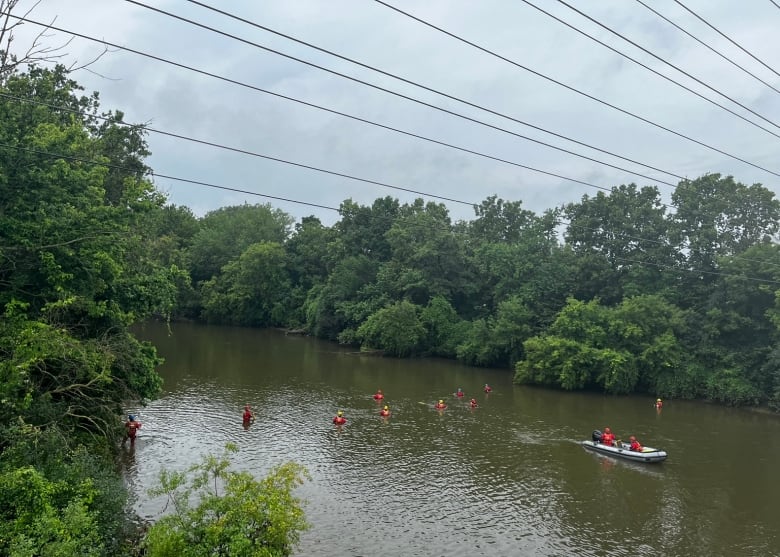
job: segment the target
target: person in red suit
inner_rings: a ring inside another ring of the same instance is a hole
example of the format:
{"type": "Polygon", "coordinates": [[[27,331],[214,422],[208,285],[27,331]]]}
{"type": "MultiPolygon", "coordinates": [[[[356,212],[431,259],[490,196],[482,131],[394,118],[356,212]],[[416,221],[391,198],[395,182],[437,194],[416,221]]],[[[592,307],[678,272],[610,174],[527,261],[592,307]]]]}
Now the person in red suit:
{"type": "Polygon", "coordinates": [[[637,441],[636,437],[632,435],[629,439],[630,443],[630,449],[631,451],[642,452],[643,448],[641,444],[637,441]]]}
{"type": "Polygon", "coordinates": [[[242,420],[244,424],[248,424],[254,421],[255,417],[254,413],[251,409],[249,404],[245,404],[244,411],[242,416],[242,420]]]}
{"type": "Polygon", "coordinates": [[[138,428],[139,430],[142,426],[141,421],[137,421],[134,415],[128,415],[128,419],[125,423],[126,432],[122,444],[124,444],[129,438],[131,446],[134,446],[138,428]]]}
{"type": "Polygon", "coordinates": [[[374,399],[378,401],[379,401],[383,400],[384,396],[381,389],[379,389],[373,396],[374,399]]]}
{"type": "Polygon", "coordinates": [[[391,414],[390,410],[388,405],[385,405],[381,411],[379,412],[380,416],[385,417],[389,417],[391,414]]]}
{"type": "Polygon", "coordinates": [[[339,410],[336,416],[332,419],[333,423],[337,425],[341,425],[345,424],[347,420],[346,419],[343,415],[343,411],[339,410]]]}
{"type": "Polygon", "coordinates": [[[615,438],[614,434],[612,433],[610,428],[606,427],[603,432],[601,438],[600,442],[605,445],[614,446],[615,438]]]}

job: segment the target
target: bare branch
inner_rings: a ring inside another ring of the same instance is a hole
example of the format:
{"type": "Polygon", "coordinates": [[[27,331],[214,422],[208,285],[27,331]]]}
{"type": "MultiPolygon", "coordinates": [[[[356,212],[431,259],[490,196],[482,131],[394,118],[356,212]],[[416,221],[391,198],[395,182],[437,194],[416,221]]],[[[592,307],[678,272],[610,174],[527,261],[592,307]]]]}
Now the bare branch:
{"type": "MultiPolygon", "coordinates": [[[[56,16],[32,39],[27,49],[18,54],[13,49],[15,37],[14,31],[24,23],[23,19],[27,18],[42,1],[36,0],[21,18],[12,13],[18,6],[20,0],[0,0],[0,45],[0,85],[21,66],[45,63],[56,63],[70,55],[66,50],[75,37],[72,36],[59,44],[50,45],[48,40],[55,36],[51,31],[51,27],[56,21],[56,16]]],[[[110,50],[105,46],[103,51],[90,61],[80,65],[76,60],[69,65],[68,72],[87,68],[102,58],[110,50]]]]}

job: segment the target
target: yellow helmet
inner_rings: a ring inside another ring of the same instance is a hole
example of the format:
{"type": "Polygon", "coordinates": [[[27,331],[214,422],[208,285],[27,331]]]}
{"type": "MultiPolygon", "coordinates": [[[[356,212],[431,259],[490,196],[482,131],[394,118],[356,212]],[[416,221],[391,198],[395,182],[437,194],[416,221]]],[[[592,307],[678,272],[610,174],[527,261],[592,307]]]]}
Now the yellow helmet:
{"type": "Polygon", "coordinates": [[[385,405],[384,408],[384,410],[388,410],[389,408],[389,406],[385,405]]]}
{"type": "Polygon", "coordinates": [[[663,401],[659,398],[658,397],[657,402],[661,402],[663,401]]]}
{"type": "Polygon", "coordinates": [[[443,400],[439,400],[439,404],[443,404],[444,401],[443,400]]]}
{"type": "Polygon", "coordinates": [[[342,416],[343,414],[343,413],[340,409],[337,413],[338,416],[342,416]]]}

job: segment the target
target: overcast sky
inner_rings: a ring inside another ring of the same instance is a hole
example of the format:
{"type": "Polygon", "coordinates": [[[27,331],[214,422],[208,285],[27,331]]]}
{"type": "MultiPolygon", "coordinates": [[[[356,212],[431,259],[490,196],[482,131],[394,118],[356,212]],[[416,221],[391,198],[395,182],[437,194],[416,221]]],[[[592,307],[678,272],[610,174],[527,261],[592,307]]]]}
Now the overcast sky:
{"type": "MultiPolygon", "coordinates": [[[[601,153],[356,65],[183,0],[144,3],[293,56],[502,129],[491,128],[349,80],[123,0],[43,0],[28,17],[72,31],[134,49],[252,86],[412,133],[605,188],[625,183],[656,184],[667,201],[676,175],[692,178],[711,172],[730,174],[743,183],[761,183],[780,194],[779,177],[630,117],[552,83],[371,0],[202,0],[241,18],[487,109],[656,168],[662,172],[601,153]],[[511,134],[526,136],[630,170],[619,170],[534,143],[511,134]]],[[[74,76],[88,91],[99,90],[103,109],[123,110],[128,122],[147,123],[157,129],[454,200],[475,204],[494,194],[537,212],[597,194],[596,188],[421,140],[125,51],[113,51],[90,67],[97,74],[79,70],[74,76]]],[[[572,5],[765,118],[756,116],[614,35],[555,0],[528,1],[769,130],[764,131],[635,64],[519,0],[441,1],[388,0],[389,4],[508,59],[656,123],[769,170],[780,173],[780,137],[780,94],[701,46],[635,0],[570,1],[572,5]]],[[[150,133],[150,164],[154,172],[336,208],[347,197],[363,205],[387,194],[408,203],[418,195],[150,133]]],[[[766,64],[767,69],[671,0],[644,0],[656,10],[780,91],[780,20],[780,10],[769,0],[722,1],[682,0],[687,6],[766,64]]],[[[268,202],[298,219],[314,213],[329,225],[339,218],[334,211],[155,178],[155,184],[177,205],[187,205],[199,216],[224,205],[268,202]]],[[[97,43],[78,37],[68,46],[69,60],[87,61],[102,49],[97,43]]],[[[453,220],[474,218],[471,206],[446,200],[453,220]]],[[[37,27],[29,23],[18,35],[19,48],[37,27]]],[[[33,4],[22,0],[17,14],[33,4]]],[[[53,41],[68,37],[59,31],[53,41]]]]}

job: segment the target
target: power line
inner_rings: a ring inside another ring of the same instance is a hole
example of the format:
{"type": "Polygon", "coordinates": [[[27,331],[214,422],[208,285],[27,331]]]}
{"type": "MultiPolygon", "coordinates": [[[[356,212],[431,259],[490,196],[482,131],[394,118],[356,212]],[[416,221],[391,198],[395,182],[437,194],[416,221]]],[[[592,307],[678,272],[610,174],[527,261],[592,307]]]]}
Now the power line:
{"type": "Polygon", "coordinates": [[[674,0],[677,4],[687,11],[717,33],[726,39],[731,43],[779,77],[780,77],[780,73],[779,73],[767,64],[758,58],[735,41],[715,27],[702,17],[678,0],[674,0]]]}
{"type": "Polygon", "coordinates": [[[780,9],[780,4],[779,4],[774,0],[768,0],[773,4],[779,9],[780,9]]]}
{"type": "MultiPolygon", "coordinates": [[[[379,183],[326,170],[295,162],[284,160],[244,149],[195,138],[172,132],[156,129],[146,125],[138,126],[116,119],[89,113],[65,106],[61,106],[5,93],[0,90],[0,98],[6,98],[14,101],[46,107],[55,110],[71,113],[86,118],[92,118],[124,126],[135,127],[154,133],[220,149],[283,163],[328,174],[334,174],[341,177],[345,177],[374,184],[383,185],[392,189],[398,189],[420,195],[452,201],[426,192],[421,192],[379,183]]],[[[526,168],[578,183],[608,192],[613,192],[611,188],[596,185],[555,174],[519,165],[526,168]]],[[[667,243],[628,235],[623,236],[629,239],[647,242],[662,243],[674,248],[667,243]]],[[[480,153],[474,153],[492,159],[507,162],[492,156],[480,153]]],[[[574,224],[568,221],[570,225],[594,231],[594,229],[574,224]]],[[[667,209],[673,208],[664,203],[659,205],[667,209]]],[[[474,206],[475,204],[462,201],[458,203],[474,206]]]]}
{"type": "MultiPolygon", "coordinates": [[[[659,183],[675,187],[676,184],[662,180],[615,165],[560,147],[538,140],[448,109],[444,108],[357,79],[307,62],[301,62],[324,70],[371,87],[453,116],[529,141],[590,161],[659,183]]],[[[301,103],[313,107],[317,105],[307,103],[254,86],[240,81],[199,69],[155,55],[113,43],[108,41],[18,16],[10,16],[16,19],[68,34],[114,48],[126,51],[184,69],[260,92],[301,103]]],[[[278,52],[259,45],[257,47],[276,53],[278,52]]],[[[658,169],[660,171],[678,178],[678,175],[658,169]]],[[[277,53],[282,56],[298,60],[283,53],[277,53]]]]}
{"type": "MultiPolygon", "coordinates": [[[[601,186],[541,169],[536,168],[490,155],[401,130],[374,123],[366,120],[358,119],[361,121],[436,144],[461,151],[535,172],[569,181],[604,191],[612,191],[607,187],[601,186]]],[[[213,147],[234,152],[281,162],[286,161],[244,149],[228,146],[167,131],[157,129],[145,125],[140,127],[146,131],[213,147]]],[[[127,126],[132,126],[132,124],[96,115],[89,115],[84,112],[68,107],[56,105],[8,94],[0,91],[0,97],[22,102],[44,106],[56,110],[66,111],[87,117],[110,121],[127,126]]],[[[306,166],[290,162],[289,164],[300,166],[306,166]]]]}
{"type": "Polygon", "coordinates": [[[668,66],[673,68],[684,75],[717,94],[746,110],[754,115],[780,129],[780,125],[762,115],[736,100],[675,65],[635,42],[573,6],[568,3],[564,0],[556,0],[561,4],[572,10],[599,26],[627,42],[668,66]]]}
{"type": "Polygon", "coordinates": [[[779,139],[780,135],[753,121],[725,106],[711,99],[670,77],[663,74],[638,60],[606,43],[534,4],[529,0],[520,0],[540,12],[601,45],[624,58],[629,60],[642,67],[654,74],[674,84],[713,105],[718,107],[752,125],[779,139]]]}
{"type": "MultiPolygon", "coordinates": [[[[340,209],[328,206],[260,193],[233,187],[210,183],[198,180],[188,179],[160,173],[152,172],[152,176],[189,184],[245,194],[334,211],[341,213],[340,209]]],[[[740,278],[753,282],[768,284],[780,284],[780,281],[749,276],[738,275],[717,271],[678,267],[644,261],[615,257],[615,260],[642,265],[664,268],[680,272],[707,274],[717,276],[740,278]]],[[[137,170],[103,161],[95,161],[79,157],[23,147],[0,142],[0,148],[13,149],[58,159],[64,159],[82,163],[112,168],[135,173],[137,170]]],[[[667,242],[626,235],[623,237],[651,243],[661,243],[680,253],[678,249],[667,242]]],[[[597,230],[574,224],[567,219],[560,218],[561,221],[567,221],[570,226],[592,230],[597,230]]],[[[734,255],[733,258],[757,262],[763,262],[758,260],[747,259],[734,255]]],[[[460,232],[450,226],[446,231],[456,234],[460,232]]]]}
{"type": "Polygon", "coordinates": [[[741,65],[706,43],[689,32],[641,0],[635,0],[640,4],[650,11],[705,47],[722,58],[771,89],[780,94],[780,92],[777,88],[751,72],[741,65]]]}
{"type": "MultiPolygon", "coordinates": [[[[484,125],[486,123],[464,115],[391,90],[284,53],[192,20],[134,0],[125,1],[232,39],[283,57],[318,69],[337,76],[451,115],[484,125]]],[[[519,119],[437,90],[320,48],[308,43],[303,43],[312,48],[319,50],[390,77],[415,86],[488,113],[597,151],[681,179],[685,178],[673,173],[592,145],[529,123],[519,119]]],[[[673,184],[642,174],[538,140],[520,134],[512,133],[517,136],[544,146],[648,179],[673,186],[673,184]]],[[[284,35],[291,40],[300,41],[284,35]]],[[[494,129],[499,129],[489,124],[494,129]]]]}
{"type": "MultiPolygon", "coordinates": [[[[762,170],[767,170],[741,158],[667,127],[612,104],[532,69],[453,33],[400,9],[381,0],[375,0],[375,2],[414,20],[475,48],[560,86],[634,118],[723,155],[762,170]]],[[[767,171],[772,174],[779,175],[771,171],[767,171]]]]}
{"type": "MultiPolygon", "coordinates": [[[[277,200],[292,203],[304,205],[328,210],[339,211],[339,209],[323,205],[307,202],[276,196],[249,191],[232,187],[217,185],[201,181],[182,178],[152,171],[151,175],[155,177],[223,190],[277,200]]],[[[131,169],[120,165],[116,165],[106,161],[95,161],[78,157],[22,147],[17,145],[11,145],[0,142],[0,147],[8,149],[13,149],[50,157],[64,159],[82,163],[100,166],[127,171],[133,174],[137,173],[137,169],[131,169]]]]}
{"type": "MultiPolygon", "coordinates": [[[[321,168],[306,164],[288,160],[247,150],[198,139],[170,132],[155,129],[147,126],[143,126],[144,129],[155,133],[226,150],[256,157],[330,175],[380,186],[392,189],[452,202],[469,206],[474,206],[474,203],[452,198],[410,189],[373,180],[359,177],[336,171],[321,168]]],[[[124,122],[118,122],[112,119],[116,123],[124,125],[131,125],[124,122]]],[[[104,117],[92,116],[93,117],[107,120],[109,119],[104,117]]],[[[9,96],[0,92],[0,96],[8,97],[9,96]]],[[[84,114],[77,111],[72,111],[80,114],[84,114]]]]}

